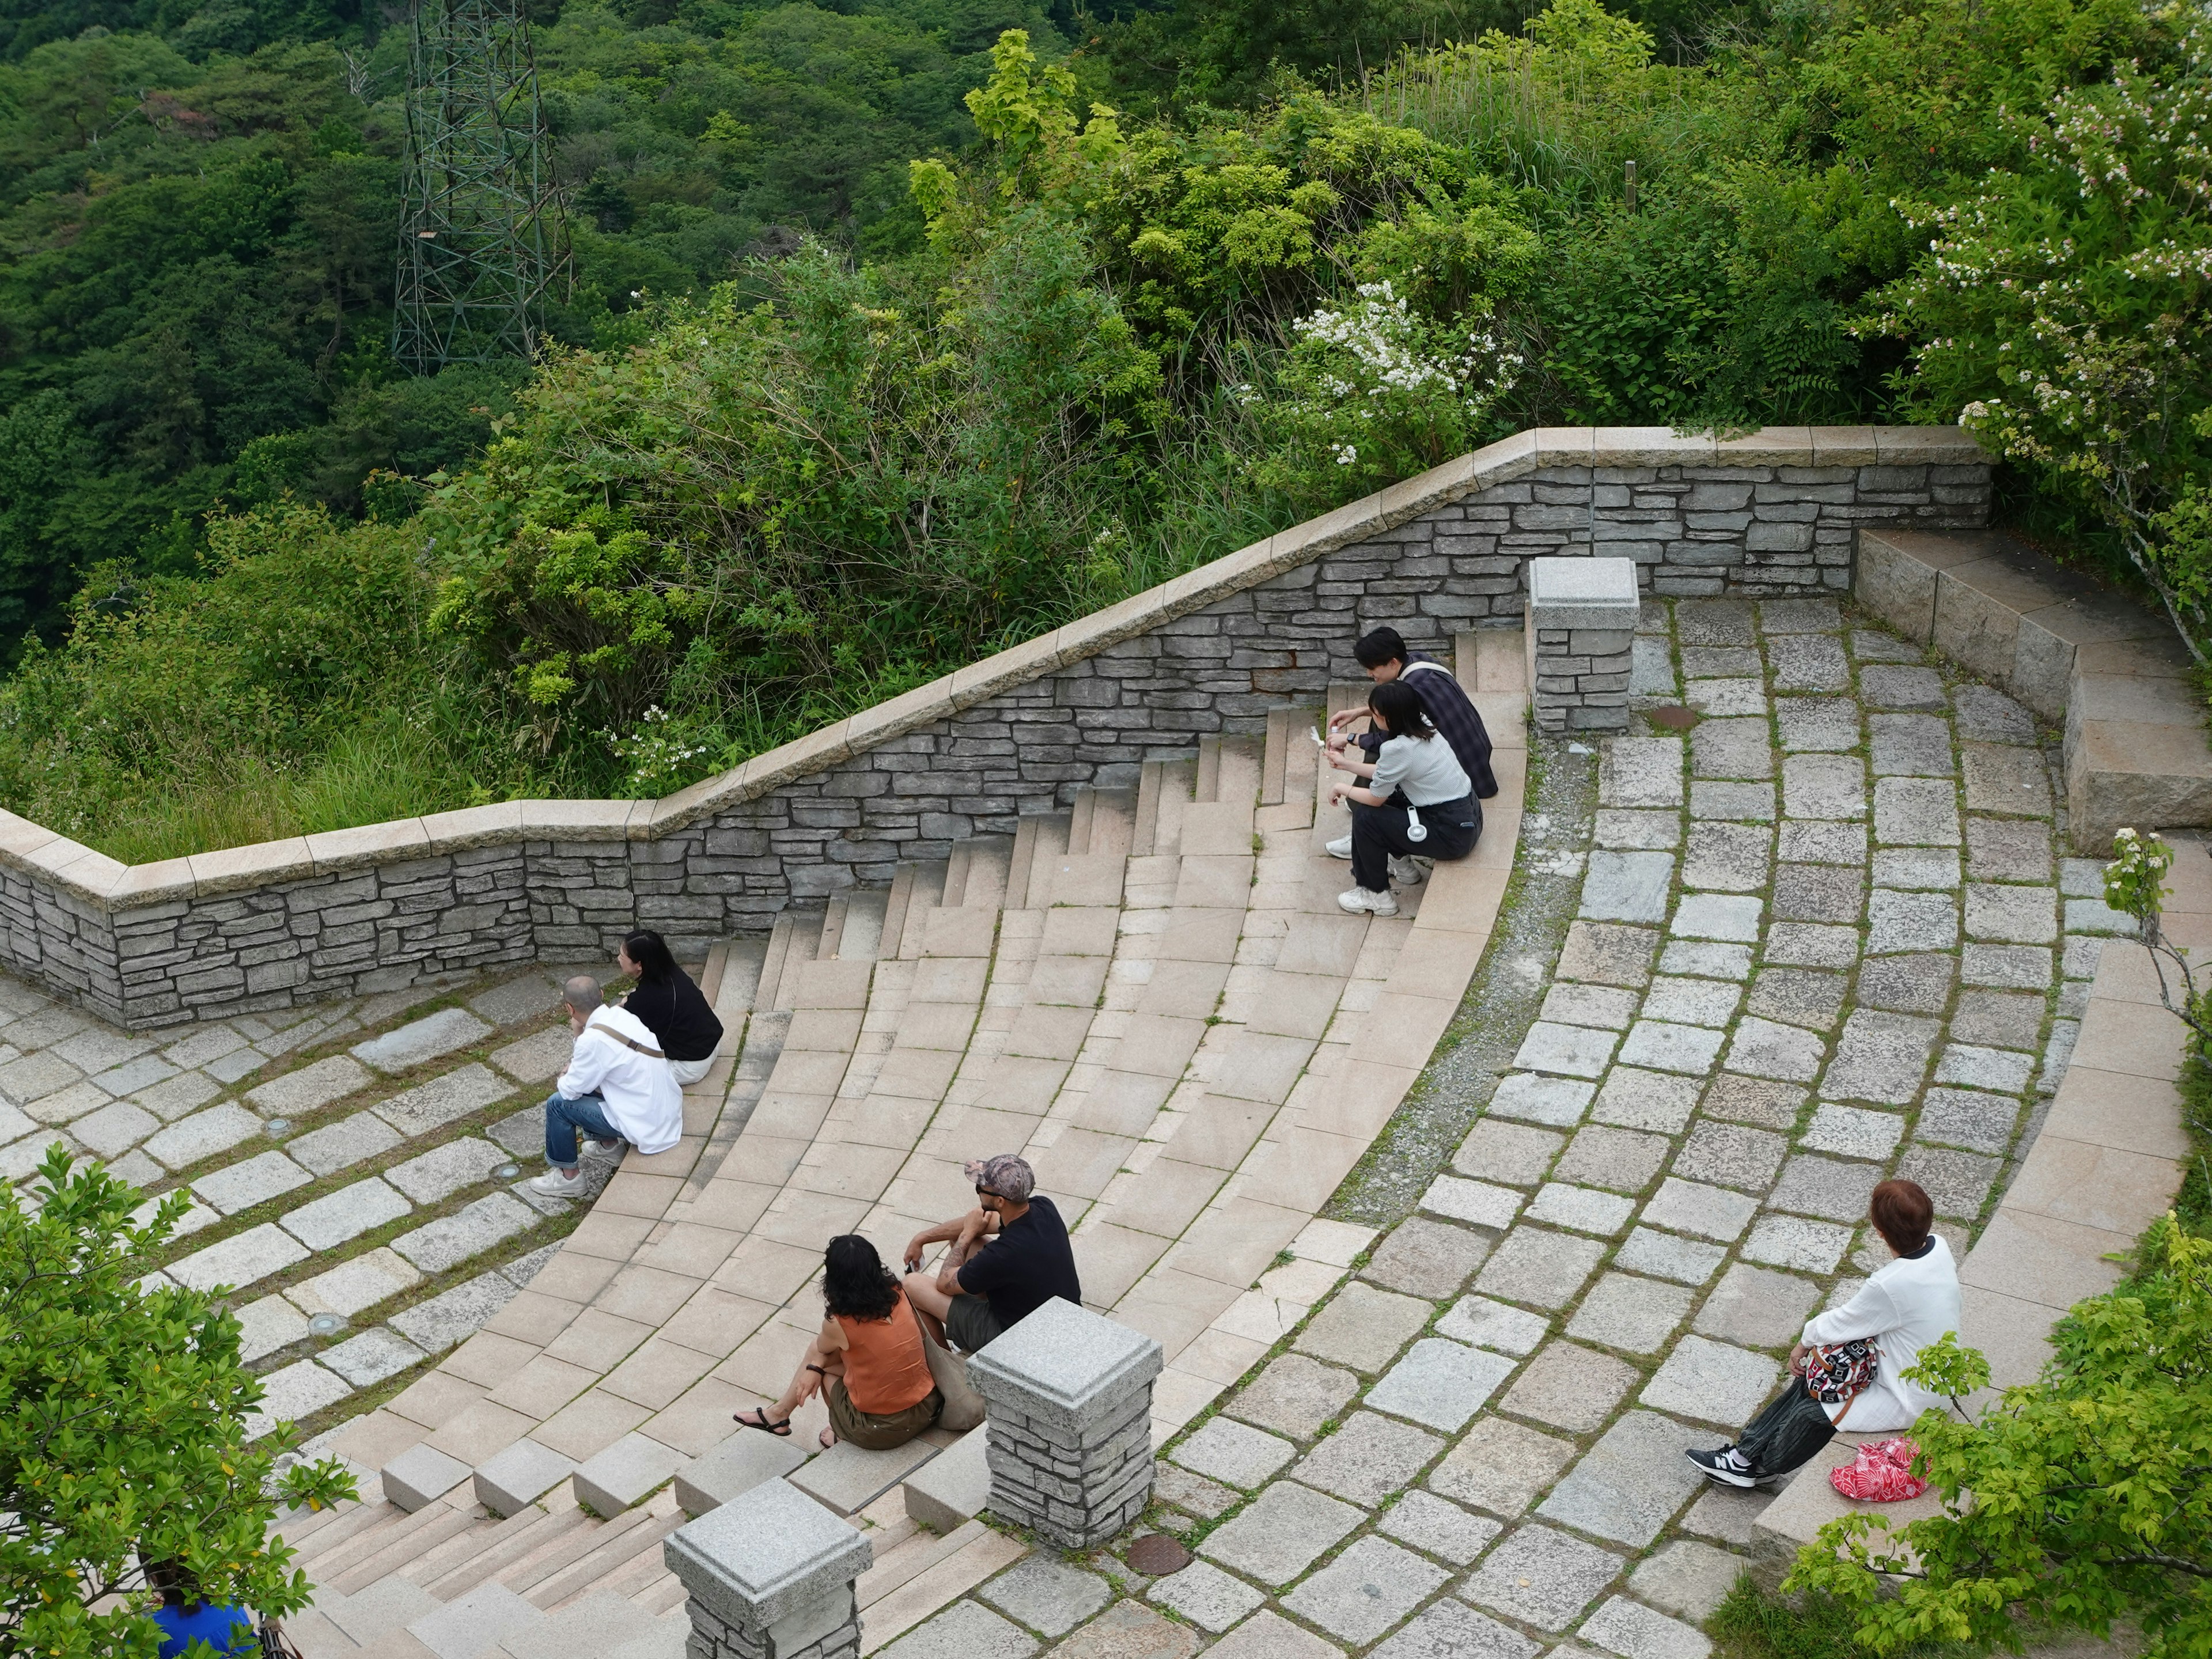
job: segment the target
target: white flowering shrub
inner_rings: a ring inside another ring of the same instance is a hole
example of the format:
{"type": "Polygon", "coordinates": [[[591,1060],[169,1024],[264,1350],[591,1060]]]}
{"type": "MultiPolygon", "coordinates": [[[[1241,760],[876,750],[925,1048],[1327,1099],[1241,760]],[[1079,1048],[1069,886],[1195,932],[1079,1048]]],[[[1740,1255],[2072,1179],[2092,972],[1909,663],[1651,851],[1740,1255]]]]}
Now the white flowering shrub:
{"type": "Polygon", "coordinates": [[[644,710],[636,730],[628,733],[605,733],[611,751],[626,764],[625,793],[631,799],[656,798],[685,785],[697,769],[694,763],[715,748],[656,704],[644,710]]]}
{"type": "Polygon", "coordinates": [[[1354,302],[1339,310],[1322,309],[1297,319],[1273,414],[1279,441],[1259,468],[1269,481],[1302,495],[1317,489],[1341,499],[1349,483],[1384,483],[1414,475],[1474,447],[1489,415],[1519,376],[1524,360],[1491,318],[1478,313],[1439,324],[1417,312],[1386,280],[1358,286],[1354,302]]]}
{"type": "Polygon", "coordinates": [[[2152,69],[2124,64],[2106,83],[2065,92],[2039,108],[2006,112],[2029,158],[2018,170],[1992,170],[1977,194],[1955,204],[1895,204],[1929,239],[1928,258],[1885,293],[1864,329],[1920,341],[1912,399],[1920,415],[1961,421],[2007,457],[2074,482],[2099,505],[2201,662],[2212,641],[2212,8],[2199,2],[2156,9],[2177,39],[2172,57],[2152,69]]]}

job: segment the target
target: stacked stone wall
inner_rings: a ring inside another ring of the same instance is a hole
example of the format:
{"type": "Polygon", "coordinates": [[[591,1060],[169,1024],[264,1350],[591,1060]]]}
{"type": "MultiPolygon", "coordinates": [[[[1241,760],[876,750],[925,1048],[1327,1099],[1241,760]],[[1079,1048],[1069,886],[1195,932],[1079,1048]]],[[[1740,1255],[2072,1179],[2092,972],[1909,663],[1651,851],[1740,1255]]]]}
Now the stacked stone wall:
{"type": "Polygon", "coordinates": [[[13,969],[134,1027],[399,987],[437,974],[544,955],[597,955],[633,924],[695,939],[765,929],[785,907],[887,881],[901,860],[942,858],[960,839],[1014,831],[1021,816],[1068,805],[1079,787],[1132,785],[1144,761],[1188,754],[1202,735],[1262,732],[1271,708],[1322,701],[1329,684],[1358,675],[1350,646],[1366,628],[1392,624],[1417,647],[1443,654],[1458,631],[1522,625],[1529,559],[1595,554],[1633,559],[1645,592],[1760,596],[1847,589],[1856,531],[1867,523],[1927,528],[1979,525],[1987,513],[1989,462],[1956,429],[1775,429],[1725,445],[1659,431],[1575,428],[1526,433],[1274,538],[659,802],[516,802],[130,868],[17,818],[0,820],[0,935],[13,969]]]}

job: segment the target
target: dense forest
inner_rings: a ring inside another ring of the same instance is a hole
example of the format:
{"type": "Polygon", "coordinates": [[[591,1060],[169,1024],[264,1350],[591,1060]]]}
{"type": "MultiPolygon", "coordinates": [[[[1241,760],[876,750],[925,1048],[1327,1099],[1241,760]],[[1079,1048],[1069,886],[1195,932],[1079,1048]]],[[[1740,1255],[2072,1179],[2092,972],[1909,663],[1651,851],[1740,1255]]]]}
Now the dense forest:
{"type": "Polygon", "coordinates": [[[533,14],[567,251],[543,361],[406,377],[387,356],[403,123],[406,17],[267,0],[13,0],[0,27],[0,638],[20,642],[0,697],[0,803],[131,860],[528,793],[655,793],[1503,432],[1535,422],[1708,426],[1968,417],[2010,457],[2008,512],[2143,585],[2191,632],[2212,584],[2206,285],[2212,278],[2212,40],[2202,6],[2154,0],[1650,0],[1646,4],[1191,0],[1099,13],[1018,0],[638,0],[533,14]]]}

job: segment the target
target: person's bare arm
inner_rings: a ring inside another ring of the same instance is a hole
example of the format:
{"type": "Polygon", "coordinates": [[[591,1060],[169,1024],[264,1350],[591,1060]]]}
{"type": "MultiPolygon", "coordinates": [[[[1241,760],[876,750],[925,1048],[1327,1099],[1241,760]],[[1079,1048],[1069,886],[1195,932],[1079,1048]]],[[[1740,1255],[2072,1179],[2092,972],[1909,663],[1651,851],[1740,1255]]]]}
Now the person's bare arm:
{"type": "Polygon", "coordinates": [[[943,1243],[953,1245],[945,1260],[955,1268],[971,1253],[977,1238],[997,1232],[997,1218],[979,1207],[957,1218],[918,1234],[909,1242],[903,1261],[906,1271],[912,1273],[920,1269],[924,1251],[928,1245],[943,1243]]]}
{"type": "Polygon", "coordinates": [[[1330,803],[1335,805],[1346,801],[1355,801],[1372,806],[1382,806],[1387,805],[1386,799],[1372,789],[1353,786],[1337,785],[1331,787],[1330,803]]]}

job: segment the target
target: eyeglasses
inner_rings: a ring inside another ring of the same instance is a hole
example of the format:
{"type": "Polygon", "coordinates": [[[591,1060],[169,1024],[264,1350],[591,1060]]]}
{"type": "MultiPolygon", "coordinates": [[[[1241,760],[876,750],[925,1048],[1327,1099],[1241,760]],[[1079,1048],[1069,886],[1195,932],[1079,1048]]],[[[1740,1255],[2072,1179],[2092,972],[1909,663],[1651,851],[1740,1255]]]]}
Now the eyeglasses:
{"type": "Polygon", "coordinates": [[[994,1190],[979,1184],[974,1188],[978,1198],[988,1197],[994,1197],[1003,1199],[1005,1195],[998,1193],[994,1190]]]}

